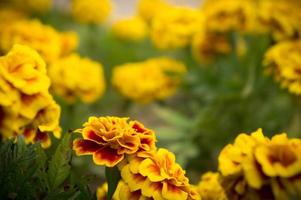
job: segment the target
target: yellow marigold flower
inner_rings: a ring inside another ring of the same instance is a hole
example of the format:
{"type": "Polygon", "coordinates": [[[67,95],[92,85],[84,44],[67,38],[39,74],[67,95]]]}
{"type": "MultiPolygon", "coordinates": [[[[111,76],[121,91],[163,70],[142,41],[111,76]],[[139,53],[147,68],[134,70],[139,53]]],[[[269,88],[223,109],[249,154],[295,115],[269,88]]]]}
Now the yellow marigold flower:
{"type": "Polygon", "coordinates": [[[286,134],[280,134],[276,135],[270,140],[264,137],[260,129],[250,136],[241,133],[236,139],[233,145],[227,145],[222,151],[219,157],[219,167],[221,174],[220,180],[221,184],[225,190],[229,199],[239,198],[240,199],[288,199],[293,196],[297,197],[301,197],[300,183],[301,183],[301,139],[288,139],[286,134]]]}
{"type": "Polygon", "coordinates": [[[164,0],[139,0],[138,4],[137,11],[139,15],[140,16],[147,22],[151,22],[151,21],[158,13],[163,12],[164,12],[165,9],[167,9],[168,5],[164,0]]]}
{"type": "Polygon", "coordinates": [[[285,178],[294,176],[301,173],[301,140],[297,139],[288,139],[286,134],[280,134],[273,137],[268,145],[262,145],[256,148],[255,155],[256,159],[261,166],[264,173],[267,176],[275,177],[276,176],[285,177],[285,178]]]}
{"type": "Polygon", "coordinates": [[[231,46],[226,35],[221,33],[209,32],[203,29],[203,30],[197,33],[194,37],[192,41],[192,53],[196,60],[197,60],[202,63],[206,63],[212,61],[212,60],[216,55],[225,54],[229,53],[231,50],[231,46]]]}
{"type": "Polygon", "coordinates": [[[178,86],[181,81],[181,77],[186,71],[185,66],[180,62],[167,58],[152,58],[154,59],[149,59],[143,62],[133,63],[129,63],[118,66],[113,69],[112,83],[118,90],[121,94],[130,99],[142,103],[147,103],[157,99],[165,99],[175,93],[178,86]]]}
{"type": "Polygon", "coordinates": [[[11,50],[6,56],[0,58],[0,72],[3,77],[11,84],[16,88],[24,93],[29,95],[40,92],[40,91],[44,91],[48,89],[50,85],[50,81],[46,73],[46,64],[37,52],[30,48],[26,46],[19,45],[15,45],[11,50]]]}
{"type": "Polygon", "coordinates": [[[129,159],[129,163],[122,167],[121,172],[122,179],[128,186],[131,192],[135,192],[136,191],[141,192],[142,195],[149,198],[158,199],[182,200],[189,199],[200,199],[200,198],[195,189],[190,186],[188,178],[185,175],[185,171],[175,162],[175,158],[174,154],[165,149],[159,149],[157,152],[150,156],[145,158],[140,158],[136,157],[129,159]]]}
{"type": "Polygon", "coordinates": [[[118,38],[124,40],[135,41],[139,41],[144,40],[148,33],[148,27],[146,23],[142,18],[135,16],[132,17],[119,20],[112,24],[112,33],[118,38]]]}
{"type": "Polygon", "coordinates": [[[52,6],[52,0],[13,0],[13,3],[18,7],[21,9],[34,12],[40,12],[38,13],[45,12],[46,12],[50,10],[52,6]]]}
{"type": "Polygon", "coordinates": [[[118,164],[123,160],[125,155],[134,154],[143,155],[145,151],[146,153],[155,149],[155,143],[156,139],[153,131],[146,128],[141,124],[137,121],[128,121],[128,118],[108,117],[90,117],[88,121],[84,124],[84,128],[77,130],[77,132],[81,133],[84,139],[76,139],[73,143],[73,148],[77,155],[93,155],[93,160],[95,164],[100,165],[104,165],[108,167],[112,167],[118,164]]]}
{"type": "Polygon", "coordinates": [[[296,41],[289,41],[281,42],[272,47],[266,52],[264,61],[264,65],[267,69],[267,73],[274,75],[276,81],[280,82],[281,86],[288,89],[292,93],[297,95],[301,95],[301,53],[300,55],[301,47],[301,40],[296,41]]]}
{"type": "Polygon", "coordinates": [[[257,131],[251,134],[251,136],[244,134],[240,134],[235,140],[234,145],[230,144],[223,148],[218,158],[219,164],[219,170],[223,176],[245,176],[246,181],[255,188],[260,188],[263,183],[263,179],[262,175],[256,166],[255,158],[253,153],[256,146],[261,143],[267,143],[268,139],[264,137],[261,129],[258,129],[257,131]]]}
{"type": "Polygon", "coordinates": [[[33,143],[37,141],[42,141],[42,147],[46,148],[50,146],[51,142],[49,135],[51,131],[58,139],[60,136],[59,118],[60,116],[60,108],[54,101],[48,91],[50,85],[50,81],[46,74],[45,63],[36,51],[28,47],[20,45],[15,45],[8,54],[0,58],[0,97],[2,96],[5,98],[0,100],[0,133],[4,139],[13,138],[18,135],[23,134],[27,143],[33,143]]]}
{"type": "Polygon", "coordinates": [[[150,32],[151,39],[155,46],[160,49],[171,49],[182,48],[188,45],[191,41],[192,37],[195,33],[199,31],[201,24],[203,19],[201,13],[197,10],[191,8],[181,7],[172,7],[167,9],[155,16],[152,22],[150,32]]]}
{"type": "Polygon", "coordinates": [[[51,87],[55,94],[65,97],[64,98],[67,102],[72,103],[79,97],[83,102],[87,103],[91,103],[97,100],[104,92],[105,88],[105,84],[103,68],[101,64],[92,60],[88,58],[82,58],[78,55],[74,53],[66,57],[60,59],[53,62],[49,67],[48,73],[52,83],[51,87]],[[88,77],[89,81],[86,80],[88,77]]]}
{"type": "Polygon", "coordinates": [[[7,52],[11,49],[14,44],[20,44],[29,46],[34,49],[38,51],[46,62],[50,62],[57,59],[61,53],[61,41],[59,33],[55,31],[52,27],[45,25],[41,24],[38,20],[23,20],[11,24],[4,28],[0,33],[0,50],[7,52]]]}
{"type": "Polygon", "coordinates": [[[96,0],[72,0],[72,13],[74,17],[78,22],[85,23],[99,24],[104,22],[106,20],[110,13],[112,8],[111,1],[109,0],[100,0],[102,1],[96,0]]]}
{"type": "Polygon", "coordinates": [[[201,180],[198,185],[197,188],[198,191],[202,199],[203,200],[228,200],[228,199],[224,190],[219,181],[220,176],[219,173],[215,172],[206,172],[203,176],[202,174],[201,180]]]}
{"type": "Polygon", "coordinates": [[[265,27],[272,33],[274,39],[278,41],[281,40],[296,38],[296,36],[301,36],[301,6],[300,2],[292,0],[291,1],[283,0],[279,0],[274,2],[272,1],[264,0],[259,2],[259,17],[260,21],[263,25],[265,27]]]}
{"type": "MultiPolygon", "coordinates": [[[[217,0],[213,1],[209,0],[204,3],[202,9],[204,14],[207,27],[209,31],[223,32],[227,32],[235,30],[245,32],[256,32],[257,27],[261,29],[257,23],[257,17],[256,6],[255,1],[251,0],[239,1],[240,0],[234,1],[229,1],[217,0]]],[[[260,31],[262,30],[257,30],[260,31]]]]}

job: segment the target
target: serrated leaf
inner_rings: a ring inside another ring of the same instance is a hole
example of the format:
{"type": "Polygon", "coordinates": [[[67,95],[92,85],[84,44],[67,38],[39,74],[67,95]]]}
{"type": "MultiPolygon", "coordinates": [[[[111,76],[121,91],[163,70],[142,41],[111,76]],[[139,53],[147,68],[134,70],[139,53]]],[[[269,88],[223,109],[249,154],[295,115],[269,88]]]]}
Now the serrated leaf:
{"type": "Polygon", "coordinates": [[[63,183],[65,179],[69,176],[71,167],[69,163],[70,163],[71,157],[71,144],[70,146],[71,138],[71,134],[65,134],[58,146],[49,164],[48,177],[50,189],[52,190],[56,188],[63,183]]]}
{"type": "Polygon", "coordinates": [[[120,172],[117,167],[106,167],[105,170],[106,179],[108,184],[108,187],[107,200],[111,200],[116,189],[119,181],[121,177],[120,174],[120,172]]]}

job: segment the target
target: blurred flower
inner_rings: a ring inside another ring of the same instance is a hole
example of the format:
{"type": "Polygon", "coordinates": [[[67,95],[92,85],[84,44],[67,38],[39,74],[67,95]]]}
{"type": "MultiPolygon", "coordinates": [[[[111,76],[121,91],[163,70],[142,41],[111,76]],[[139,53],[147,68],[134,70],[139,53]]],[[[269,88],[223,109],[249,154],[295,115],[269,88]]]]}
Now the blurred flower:
{"type": "Polygon", "coordinates": [[[138,13],[145,21],[150,23],[153,18],[159,13],[162,12],[164,12],[169,5],[163,0],[139,0],[137,10],[138,13]]]}
{"type": "Polygon", "coordinates": [[[156,148],[155,145],[156,140],[155,135],[152,131],[144,127],[143,125],[136,121],[128,121],[128,118],[108,117],[90,117],[88,121],[84,124],[84,128],[80,129],[75,132],[82,133],[83,139],[78,139],[74,140],[73,144],[73,148],[77,155],[93,155],[93,160],[95,164],[100,165],[104,165],[108,167],[114,167],[124,159],[125,155],[135,154],[140,155],[144,155],[144,152],[152,151],[156,148]]]}
{"type": "Polygon", "coordinates": [[[215,56],[222,54],[225,54],[230,53],[231,49],[230,42],[229,42],[226,34],[219,33],[213,32],[207,32],[207,31],[203,29],[203,30],[197,33],[194,37],[192,41],[192,53],[195,59],[202,63],[207,63],[213,60],[215,56]]]}
{"type": "Polygon", "coordinates": [[[50,84],[49,79],[46,74],[46,66],[44,61],[37,52],[33,50],[26,46],[16,45],[11,50],[5,57],[0,58],[1,68],[0,67],[1,74],[8,82],[18,89],[23,93],[30,95],[41,91],[45,91],[49,88],[50,84]]]}
{"type": "Polygon", "coordinates": [[[191,41],[192,37],[200,28],[203,19],[201,13],[197,10],[191,8],[181,7],[170,7],[170,8],[160,12],[154,18],[152,22],[150,31],[151,39],[155,46],[160,49],[171,49],[182,48],[188,45],[191,41]]]}
{"type": "Polygon", "coordinates": [[[122,179],[128,186],[131,192],[140,191],[143,196],[155,199],[185,200],[186,199],[199,199],[197,192],[190,186],[188,178],[185,175],[185,171],[175,162],[175,158],[174,154],[170,152],[165,149],[161,148],[157,152],[150,156],[145,158],[135,158],[129,159],[129,163],[122,167],[121,171],[121,175],[122,179]]]}
{"type": "Polygon", "coordinates": [[[118,90],[121,94],[130,99],[142,103],[147,103],[159,99],[165,99],[175,93],[178,86],[180,84],[182,75],[186,72],[185,66],[180,62],[167,58],[157,58],[149,59],[145,61],[136,63],[129,63],[118,66],[113,69],[112,83],[118,90]]]}
{"type": "Polygon", "coordinates": [[[0,49],[6,53],[14,44],[21,44],[29,46],[37,50],[46,61],[49,62],[55,60],[59,57],[60,53],[60,39],[59,35],[52,27],[45,25],[41,24],[38,20],[23,20],[11,24],[4,28],[0,33],[0,49]]]}
{"type": "Polygon", "coordinates": [[[301,140],[297,139],[288,139],[286,134],[280,134],[273,137],[268,145],[262,145],[257,148],[255,152],[256,159],[261,166],[263,171],[266,176],[274,177],[278,176],[288,178],[296,175],[301,173],[301,140]]]}
{"type": "Polygon", "coordinates": [[[111,1],[109,0],[72,0],[72,13],[74,17],[78,22],[83,23],[101,24],[102,23],[106,20],[110,13],[112,8],[111,1]]]}
{"type": "Polygon", "coordinates": [[[266,0],[264,1],[259,1],[259,19],[261,24],[272,33],[274,39],[278,41],[280,40],[291,39],[301,36],[301,3],[297,0],[279,0],[275,2],[266,0]]]}
{"type": "Polygon", "coordinates": [[[112,32],[117,38],[125,40],[134,41],[139,41],[144,40],[148,33],[148,27],[146,23],[139,17],[134,16],[134,17],[123,19],[120,20],[115,22],[112,26],[112,32]]]}
{"type": "Polygon", "coordinates": [[[219,173],[215,172],[206,172],[203,176],[202,174],[201,180],[198,185],[197,188],[198,191],[202,199],[203,200],[228,200],[224,190],[219,181],[219,173]]]}
{"type": "Polygon", "coordinates": [[[67,56],[57,60],[52,63],[49,67],[48,73],[52,83],[51,88],[55,94],[63,96],[66,101],[70,103],[74,103],[77,98],[80,98],[83,102],[87,103],[91,103],[95,101],[104,93],[105,87],[105,83],[102,65],[99,63],[89,59],[90,58],[82,58],[76,54],[71,54],[67,56]],[[85,77],[89,79],[89,81],[86,80],[85,77]]]}
{"type": "Polygon", "coordinates": [[[301,183],[301,139],[289,139],[286,134],[280,134],[276,135],[270,140],[264,137],[261,130],[259,129],[250,136],[241,133],[235,140],[234,144],[227,145],[221,152],[219,156],[219,169],[221,173],[220,181],[229,199],[239,198],[266,199],[288,199],[293,196],[296,197],[301,197],[301,192],[299,184],[301,183]]]}
{"type": "Polygon", "coordinates": [[[258,23],[257,18],[257,14],[256,5],[254,0],[234,1],[213,0],[209,0],[204,2],[202,9],[204,13],[206,24],[209,31],[218,32],[224,32],[222,33],[229,32],[235,30],[235,31],[248,32],[254,33],[255,32],[262,32],[261,28],[258,23]]]}
{"type": "Polygon", "coordinates": [[[266,72],[273,75],[275,77],[276,81],[280,82],[281,86],[288,89],[292,93],[296,95],[301,95],[301,52],[300,54],[301,48],[301,40],[296,41],[287,41],[281,42],[277,44],[272,47],[266,52],[264,61],[263,63],[266,68],[266,72]]]}
{"type": "Polygon", "coordinates": [[[59,126],[60,108],[54,101],[48,91],[50,85],[50,81],[46,74],[46,70],[45,63],[36,51],[26,46],[19,45],[15,45],[6,56],[0,57],[0,98],[2,95],[5,99],[0,101],[0,133],[4,139],[13,138],[18,135],[23,134],[27,143],[33,143],[37,141],[42,141],[42,147],[46,148],[50,146],[51,142],[49,135],[50,131],[59,139],[61,130],[59,126]]]}

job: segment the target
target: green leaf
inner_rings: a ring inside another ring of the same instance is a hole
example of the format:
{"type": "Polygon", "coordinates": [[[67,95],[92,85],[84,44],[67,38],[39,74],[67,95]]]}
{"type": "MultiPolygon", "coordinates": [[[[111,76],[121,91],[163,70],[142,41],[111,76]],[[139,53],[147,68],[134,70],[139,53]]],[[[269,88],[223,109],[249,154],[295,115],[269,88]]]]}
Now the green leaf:
{"type": "Polygon", "coordinates": [[[49,164],[48,176],[50,189],[53,190],[62,184],[64,181],[69,175],[71,166],[70,167],[71,154],[72,152],[70,143],[71,141],[71,134],[65,134],[58,146],[49,164]]]}
{"type": "Polygon", "coordinates": [[[107,200],[111,200],[115,191],[119,181],[121,177],[120,174],[120,172],[117,167],[109,168],[111,167],[106,167],[105,170],[105,174],[108,185],[108,189],[107,200]]]}

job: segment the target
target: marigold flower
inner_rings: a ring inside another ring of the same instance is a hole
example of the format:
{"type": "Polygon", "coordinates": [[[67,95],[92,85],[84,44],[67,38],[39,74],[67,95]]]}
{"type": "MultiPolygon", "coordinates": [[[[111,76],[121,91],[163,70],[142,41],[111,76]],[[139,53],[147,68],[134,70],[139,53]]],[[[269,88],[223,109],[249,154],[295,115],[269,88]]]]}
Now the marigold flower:
{"type": "Polygon", "coordinates": [[[154,59],[149,59],[143,62],[133,63],[129,63],[118,66],[113,69],[113,74],[112,81],[113,85],[117,88],[120,93],[126,97],[137,102],[144,103],[148,103],[154,100],[159,99],[165,99],[174,94],[179,84],[180,84],[182,75],[186,72],[185,66],[180,62],[167,58],[152,58],[154,59]]]}
{"type": "Polygon", "coordinates": [[[301,140],[297,139],[288,139],[286,134],[280,134],[273,137],[268,145],[262,145],[256,148],[255,155],[256,159],[261,166],[263,171],[265,175],[273,177],[277,176],[284,177],[291,177],[301,173],[301,140]]]}
{"type": "Polygon", "coordinates": [[[148,152],[155,149],[155,141],[156,141],[154,133],[150,130],[144,127],[143,125],[136,121],[128,121],[128,118],[108,117],[90,117],[88,121],[84,124],[84,128],[80,129],[75,132],[82,133],[83,139],[76,139],[73,143],[73,148],[77,155],[93,155],[93,160],[95,164],[100,165],[104,165],[108,167],[112,167],[115,166],[123,160],[125,155],[135,154],[143,156],[144,152],[148,152]]]}
{"type": "Polygon", "coordinates": [[[4,139],[14,138],[18,135],[23,134],[27,143],[33,143],[37,141],[42,141],[42,147],[46,148],[50,146],[51,142],[49,135],[50,131],[59,139],[61,130],[59,126],[60,108],[54,101],[48,91],[50,85],[50,81],[46,74],[45,63],[36,51],[28,47],[20,45],[15,45],[8,54],[0,58],[0,97],[3,96],[0,100],[0,133],[4,139]]]}
{"type": "Polygon", "coordinates": [[[215,172],[206,172],[203,176],[202,174],[201,180],[198,185],[197,188],[198,191],[202,199],[203,200],[228,200],[224,190],[219,181],[220,176],[219,173],[215,172]]]}
{"type": "Polygon", "coordinates": [[[229,199],[237,198],[266,199],[288,199],[292,196],[296,196],[301,197],[301,192],[299,184],[301,183],[301,139],[288,139],[285,133],[276,135],[270,140],[264,137],[260,129],[250,136],[241,133],[236,139],[233,145],[227,145],[220,154],[219,159],[219,169],[221,173],[220,182],[224,189],[229,199]]]}
{"type": "Polygon", "coordinates": [[[256,6],[255,1],[251,0],[239,1],[232,1],[214,0],[216,1],[207,0],[203,5],[202,9],[204,13],[205,19],[206,24],[209,31],[214,32],[229,32],[234,30],[244,32],[252,32],[250,33],[258,32],[262,32],[261,28],[258,23],[257,18],[256,6]]]}
{"type": "Polygon", "coordinates": [[[50,81],[46,74],[46,65],[42,58],[38,54],[37,52],[30,48],[26,46],[19,45],[15,45],[11,50],[6,56],[0,58],[0,66],[1,64],[0,70],[3,77],[11,84],[16,88],[23,92],[22,93],[30,95],[38,92],[47,90],[50,85],[50,81]]]}
{"type": "Polygon", "coordinates": [[[96,0],[87,0],[83,1],[81,0],[72,0],[72,13],[74,17],[78,22],[85,23],[100,24],[104,22],[109,15],[111,11],[112,7],[111,2],[110,0],[100,0],[102,1],[96,0]]]}
{"type": "Polygon", "coordinates": [[[69,32],[63,32],[60,34],[61,44],[61,55],[62,57],[67,55],[73,52],[78,47],[79,43],[79,37],[77,33],[72,31],[67,31],[69,32]]]}
{"type": "Polygon", "coordinates": [[[280,82],[282,88],[286,88],[292,93],[296,95],[301,95],[301,53],[300,55],[301,47],[301,40],[296,41],[289,41],[281,42],[277,44],[272,47],[266,52],[264,61],[263,63],[266,68],[266,73],[274,75],[276,81],[280,82]]]}
{"type": "Polygon", "coordinates": [[[124,19],[121,19],[113,23],[112,28],[112,33],[118,38],[124,40],[135,41],[139,41],[144,40],[148,33],[148,27],[146,23],[142,18],[135,16],[132,17],[124,19]]]}
{"type": "Polygon", "coordinates": [[[64,98],[67,102],[72,103],[79,97],[83,102],[87,103],[91,103],[97,100],[104,92],[105,88],[105,84],[103,68],[101,64],[92,60],[88,58],[82,58],[78,55],[74,53],[53,62],[49,67],[48,73],[52,83],[51,88],[55,94],[65,97],[64,98]],[[88,77],[90,81],[88,81],[83,77],[88,77]]]}
{"type": "Polygon", "coordinates": [[[121,172],[122,179],[128,186],[131,192],[140,191],[143,196],[155,199],[170,199],[174,200],[195,199],[199,199],[197,192],[190,186],[188,178],[185,175],[185,171],[175,162],[175,158],[174,154],[165,149],[161,148],[155,153],[145,158],[141,158],[135,157],[129,158],[129,163],[122,167],[121,172]]]}
{"type": "Polygon", "coordinates": [[[291,39],[301,36],[301,5],[299,1],[291,0],[290,1],[284,0],[279,0],[275,2],[264,0],[266,1],[259,1],[258,11],[259,13],[259,19],[261,24],[272,33],[273,38],[278,41],[281,40],[291,39]]]}
{"type": "Polygon", "coordinates": [[[200,12],[191,8],[179,7],[172,7],[167,9],[155,16],[152,22],[150,32],[151,39],[155,46],[160,49],[171,49],[182,48],[188,45],[191,41],[192,37],[195,33],[199,31],[203,19],[200,12]]]}
{"type": "Polygon", "coordinates": [[[7,52],[11,49],[14,44],[20,44],[29,46],[33,48],[39,52],[43,58],[48,62],[55,60],[60,56],[61,52],[61,44],[60,35],[52,27],[45,25],[41,24],[38,20],[22,20],[11,24],[5,27],[0,33],[0,49],[5,52],[7,52]]]}

